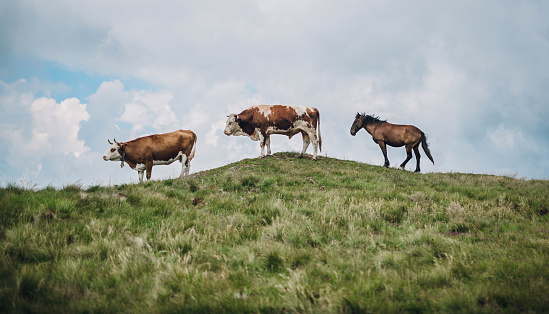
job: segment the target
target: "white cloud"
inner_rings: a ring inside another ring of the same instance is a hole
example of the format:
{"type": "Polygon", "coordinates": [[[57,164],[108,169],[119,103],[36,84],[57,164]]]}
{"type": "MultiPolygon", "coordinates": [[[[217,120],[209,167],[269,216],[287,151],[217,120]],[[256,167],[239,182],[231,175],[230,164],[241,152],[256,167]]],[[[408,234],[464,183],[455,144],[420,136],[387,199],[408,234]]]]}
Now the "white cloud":
{"type": "Polygon", "coordinates": [[[514,126],[506,126],[501,124],[495,128],[487,130],[486,135],[487,139],[497,150],[505,152],[509,151],[522,150],[537,154],[542,153],[542,151],[536,140],[531,138],[527,138],[522,130],[514,126]]]}
{"type": "MultiPolygon", "coordinates": [[[[29,176],[33,179],[37,179],[43,174],[43,170],[52,164],[58,162],[66,156],[77,159],[83,155],[89,153],[89,148],[85,145],[84,141],[78,137],[81,122],[88,120],[90,116],[86,110],[86,104],[82,104],[77,98],[70,98],[58,103],[53,99],[45,97],[34,98],[34,94],[45,87],[37,82],[29,83],[25,80],[19,80],[10,84],[0,81],[4,92],[0,98],[1,108],[6,108],[0,126],[3,130],[0,134],[0,140],[3,152],[4,160],[13,169],[2,169],[6,175],[29,176]]],[[[45,86],[53,86],[46,82],[45,86]]]]}
{"type": "Polygon", "coordinates": [[[36,169],[30,172],[31,176],[34,177],[38,177],[43,168],[42,163],[39,163],[36,168],[36,169]]]}
{"type": "Polygon", "coordinates": [[[2,121],[7,120],[6,118],[10,115],[16,113],[21,106],[29,107],[33,99],[33,94],[28,92],[28,82],[24,79],[20,79],[15,82],[11,84],[9,84],[1,80],[0,81],[0,103],[4,112],[3,116],[2,121]]]}
{"type": "Polygon", "coordinates": [[[210,127],[210,132],[209,130],[207,134],[206,132],[206,138],[205,140],[207,144],[213,147],[217,147],[218,143],[219,136],[225,128],[226,124],[224,121],[217,121],[216,123],[212,123],[210,127]]]}
{"type": "Polygon", "coordinates": [[[136,135],[143,131],[147,126],[152,127],[157,130],[161,130],[173,128],[177,128],[179,120],[171,109],[170,101],[174,98],[170,93],[153,93],[141,91],[135,93],[131,102],[124,104],[125,110],[119,120],[133,125],[132,134],[136,135]]]}
{"type": "Polygon", "coordinates": [[[33,136],[31,142],[36,142],[37,151],[42,149],[47,146],[52,153],[72,154],[77,158],[88,150],[83,141],[78,139],[78,133],[80,129],[80,122],[89,120],[89,115],[86,110],[86,104],[81,104],[79,100],[75,98],[67,99],[59,103],[50,98],[40,98],[33,101],[30,107],[30,112],[33,117],[33,136]]]}
{"type": "Polygon", "coordinates": [[[515,147],[517,137],[522,137],[522,132],[515,130],[510,130],[506,128],[501,124],[497,129],[491,130],[487,133],[488,138],[492,144],[498,148],[514,149],[515,147]]]}

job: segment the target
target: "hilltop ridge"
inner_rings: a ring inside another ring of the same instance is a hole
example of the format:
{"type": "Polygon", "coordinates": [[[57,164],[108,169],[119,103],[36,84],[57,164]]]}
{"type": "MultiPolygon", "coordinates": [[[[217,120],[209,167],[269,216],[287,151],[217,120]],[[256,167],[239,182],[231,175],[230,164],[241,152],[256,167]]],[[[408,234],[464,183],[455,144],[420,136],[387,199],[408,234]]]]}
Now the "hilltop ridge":
{"type": "Polygon", "coordinates": [[[0,189],[0,255],[0,311],[39,311],[45,308],[62,311],[109,311],[132,312],[187,311],[210,312],[418,312],[485,312],[518,311],[547,312],[549,308],[546,292],[549,288],[549,181],[521,180],[500,176],[451,173],[416,173],[326,157],[313,161],[293,153],[277,153],[264,158],[247,159],[183,178],[115,186],[93,186],[84,190],[76,185],[34,191],[12,186],[0,189]]]}

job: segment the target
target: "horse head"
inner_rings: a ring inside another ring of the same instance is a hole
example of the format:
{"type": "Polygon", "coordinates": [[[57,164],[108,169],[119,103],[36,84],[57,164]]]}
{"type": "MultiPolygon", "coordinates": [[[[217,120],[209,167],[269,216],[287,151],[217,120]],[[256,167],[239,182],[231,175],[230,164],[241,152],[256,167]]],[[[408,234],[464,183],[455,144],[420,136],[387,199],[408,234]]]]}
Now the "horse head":
{"type": "Polygon", "coordinates": [[[355,117],[355,119],[351,127],[350,132],[352,136],[355,136],[358,131],[363,127],[362,115],[359,113],[357,113],[355,117]]]}

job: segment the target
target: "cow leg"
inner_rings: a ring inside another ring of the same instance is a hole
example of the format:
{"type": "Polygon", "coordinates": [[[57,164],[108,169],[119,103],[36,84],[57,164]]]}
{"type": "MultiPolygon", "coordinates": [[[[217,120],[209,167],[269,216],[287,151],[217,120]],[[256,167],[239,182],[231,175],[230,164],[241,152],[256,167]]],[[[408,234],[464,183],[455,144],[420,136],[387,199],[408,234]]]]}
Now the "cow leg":
{"type": "Polygon", "coordinates": [[[303,143],[303,148],[301,153],[299,157],[299,158],[303,158],[304,155],[310,143],[310,138],[309,134],[304,131],[301,131],[302,135],[303,143]]]}
{"type": "Polygon", "coordinates": [[[187,158],[186,164],[187,166],[185,172],[186,170],[186,175],[188,176],[190,172],[190,165],[191,159],[189,159],[187,158]]]}
{"type": "Polygon", "coordinates": [[[139,182],[143,182],[143,180],[144,170],[138,170],[139,182]]]}
{"type": "MultiPolygon", "coordinates": [[[[318,148],[319,144],[318,137],[316,135],[316,130],[314,134],[312,134],[314,151],[312,160],[316,160],[318,155],[318,148]]],[[[309,135],[310,137],[312,136],[310,135],[309,135]]]]}
{"type": "Polygon", "coordinates": [[[388,159],[387,154],[386,145],[384,141],[381,140],[377,142],[380,147],[384,156],[385,161],[384,166],[385,167],[389,167],[390,165],[390,163],[388,159]]]}
{"type": "Polygon", "coordinates": [[[400,166],[399,168],[400,170],[404,170],[407,163],[412,157],[412,146],[410,145],[406,145],[405,148],[407,156],[406,158],[400,166]]]}
{"type": "Polygon", "coordinates": [[[182,168],[181,172],[180,177],[182,177],[189,174],[189,171],[190,165],[188,162],[187,157],[184,153],[181,158],[182,168]]]}
{"type": "Polygon", "coordinates": [[[260,158],[265,156],[264,152],[265,142],[265,136],[261,133],[260,132],[258,138],[259,136],[260,146],[261,152],[259,158],[260,156],[260,158]]]}
{"type": "Polygon", "coordinates": [[[421,158],[419,150],[419,144],[413,148],[416,158],[417,163],[415,172],[420,172],[420,158],[421,158]]]}
{"type": "Polygon", "coordinates": [[[149,162],[145,164],[146,170],[145,168],[146,172],[146,176],[148,182],[149,181],[151,177],[152,173],[153,162],[149,162]]]}
{"type": "Polygon", "coordinates": [[[265,143],[267,147],[267,155],[271,155],[270,139],[270,135],[266,135],[265,138],[265,143]]]}

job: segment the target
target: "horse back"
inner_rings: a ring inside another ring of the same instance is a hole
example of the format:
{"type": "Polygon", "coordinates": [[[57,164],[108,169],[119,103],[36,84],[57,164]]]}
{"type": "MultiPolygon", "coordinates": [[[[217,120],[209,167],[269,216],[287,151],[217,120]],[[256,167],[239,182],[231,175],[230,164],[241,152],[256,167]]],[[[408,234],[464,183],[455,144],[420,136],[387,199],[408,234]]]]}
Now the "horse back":
{"type": "MultiPolygon", "coordinates": [[[[420,142],[422,133],[420,129],[412,125],[400,125],[384,122],[376,129],[377,136],[383,137],[379,139],[384,140],[386,144],[395,147],[400,147],[406,145],[415,145],[420,142]]],[[[376,138],[374,135],[374,141],[376,138]]]]}

